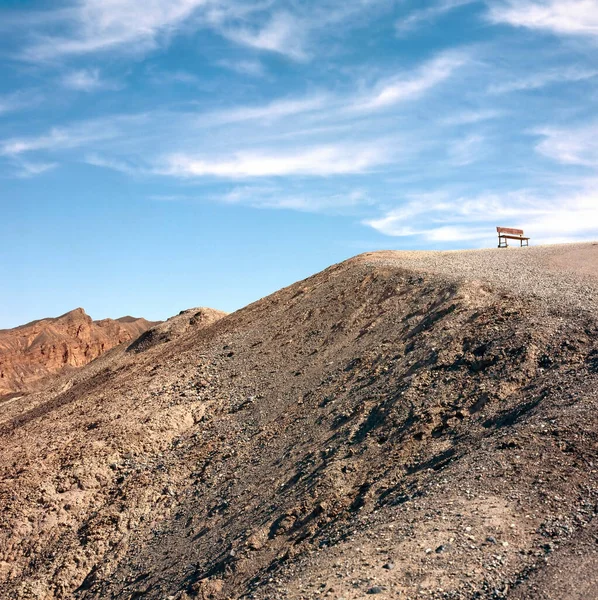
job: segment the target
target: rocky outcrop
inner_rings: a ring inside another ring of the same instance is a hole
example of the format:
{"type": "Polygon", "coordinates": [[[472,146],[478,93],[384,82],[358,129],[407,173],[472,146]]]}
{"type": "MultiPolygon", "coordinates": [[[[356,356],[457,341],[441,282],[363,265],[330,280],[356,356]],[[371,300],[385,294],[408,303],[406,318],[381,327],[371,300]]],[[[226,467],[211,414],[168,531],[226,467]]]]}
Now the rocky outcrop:
{"type": "Polygon", "coordinates": [[[78,308],[58,317],[43,319],[12,329],[0,330],[0,396],[14,393],[31,391],[39,386],[40,382],[50,375],[69,369],[83,366],[117,345],[137,338],[149,328],[157,324],[141,318],[125,317],[116,320],[108,319],[93,321],[82,308],[78,308]]]}
{"type": "Polygon", "coordinates": [[[198,307],[181,311],[179,314],[147,330],[130,345],[128,351],[142,352],[160,344],[165,343],[177,338],[190,331],[207,327],[218,320],[226,316],[225,312],[205,307],[198,307]]]}

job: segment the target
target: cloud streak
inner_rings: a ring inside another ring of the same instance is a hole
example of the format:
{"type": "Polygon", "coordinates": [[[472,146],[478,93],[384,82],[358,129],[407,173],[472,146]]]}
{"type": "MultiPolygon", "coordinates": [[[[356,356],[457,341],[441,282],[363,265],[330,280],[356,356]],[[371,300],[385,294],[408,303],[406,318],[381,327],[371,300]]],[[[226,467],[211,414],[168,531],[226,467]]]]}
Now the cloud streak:
{"type": "Polygon", "coordinates": [[[493,23],[544,31],[559,35],[568,35],[598,38],[598,0],[505,0],[491,3],[489,11],[489,18],[493,23]]]}
{"type": "Polygon", "coordinates": [[[395,25],[398,36],[403,36],[417,29],[423,25],[428,24],[445,15],[457,9],[476,2],[479,0],[446,0],[438,2],[434,5],[423,9],[415,10],[405,17],[398,20],[395,25]]]}
{"type": "Polygon", "coordinates": [[[143,10],[139,10],[139,4],[134,0],[80,0],[71,9],[62,12],[64,25],[70,28],[70,34],[58,35],[37,34],[31,44],[23,53],[22,58],[36,62],[108,50],[125,46],[130,50],[146,50],[156,47],[160,35],[166,34],[180,27],[199,8],[207,4],[209,0],[148,0],[144,3],[143,10]]]}
{"type": "Polygon", "coordinates": [[[489,94],[501,94],[519,91],[537,90],[553,84],[572,82],[579,82],[589,80],[598,76],[598,70],[574,67],[572,68],[562,68],[549,71],[535,73],[521,78],[501,83],[495,83],[488,87],[489,94]]]}
{"type": "Polygon", "coordinates": [[[267,51],[285,55],[295,60],[306,60],[308,56],[305,46],[306,39],[306,26],[288,12],[282,12],[273,15],[265,25],[252,30],[247,28],[226,28],[222,30],[223,35],[233,42],[259,50],[267,51]]]}
{"type": "Polygon", "coordinates": [[[157,174],[176,177],[193,178],[210,177],[235,179],[242,178],[297,176],[327,176],[347,174],[364,173],[389,162],[392,157],[381,141],[375,141],[369,144],[337,145],[316,146],[283,152],[277,151],[252,151],[235,153],[231,156],[217,159],[181,154],[175,154],[164,157],[164,166],[156,169],[157,174]]]}
{"type": "Polygon", "coordinates": [[[62,85],[67,88],[72,90],[86,92],[94,92],[100,90],[116,90],[121,87],[115,82],[108,80],[102,78],[99,69],[93,68],[91,69],[82,69],[69,72],[62,76],[61,81],[62,85]]]}
{"type": "Polygon", "coordinates": [[[370,111],[384,109],[406,101],[417,99],[433,88],[449,79],[457,70],[465,65],[468,61],[467,55],[462,52],[444,52],[425,63],[410,74],[404,74],[379,83],[375,88],[353,103],[351,109],[355,111],[370,111]]]}
{"type": "Polygon", "coordinates": [[[42,95],[37,92],[18,91],[13,93],[4,95],[0,95],[0,116],[4,114],[15,112],[30,108],[39,104],[42,100],[42,95]]]}
{"type": "Polygon", "coordinates": [[[533,236],[536,243],[549,243],[553,241],[570,241],[595,237],[598,233],[598,195],[594,190],[569,190],[562,196],[549,198],[537,196],[524,190],[501,195],[490,194],[473,197],[452,196],[448,193],[412,197],[400,207],[389,211],[377,218],[364,220],[364,224],[387,236],[398,237],[415,237],[431,243],[444,243],[464,240],[486,244],[495,237],[495,227],[500,224],[520,227],[533,236]]]}
{"type": "Polygon", "coordinates": [[[562,164],[598,168],[598,122],[593,122],[582,127],[564,128],[547,127],[536,130],[534,133],[543,137],[543,140],[536,145],[536,151],[545,156],[562,164]]]}

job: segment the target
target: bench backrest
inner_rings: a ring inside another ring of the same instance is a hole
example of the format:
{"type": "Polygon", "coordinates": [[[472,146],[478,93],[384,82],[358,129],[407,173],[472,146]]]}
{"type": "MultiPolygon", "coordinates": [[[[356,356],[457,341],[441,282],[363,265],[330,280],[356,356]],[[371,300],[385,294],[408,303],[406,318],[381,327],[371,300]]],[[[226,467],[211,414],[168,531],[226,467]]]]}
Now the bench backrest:
{"type": "Polygon", "coordinates": [[[524,232],[523,230],[518,229],[501,227],[497,227],[497,231],[499,234],[503,233],[507,234],[523,236],[524,232]]]}

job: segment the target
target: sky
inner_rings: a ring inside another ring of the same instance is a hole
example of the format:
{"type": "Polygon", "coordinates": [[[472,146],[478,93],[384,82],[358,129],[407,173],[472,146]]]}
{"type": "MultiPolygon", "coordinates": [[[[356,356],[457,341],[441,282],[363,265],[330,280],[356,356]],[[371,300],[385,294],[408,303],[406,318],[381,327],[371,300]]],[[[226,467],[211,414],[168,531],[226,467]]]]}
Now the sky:
{"type": "Polygon", "coordinates": [[[230,312],[350,256],[377,249],[449,249],[495,247],[497,225],[523,228],[535,244],[598,239],[598,0],[69,0],[0,0],[0,283],[0,329],[83,307],[94,319],[130,315],[162,320],[192,306],[209,306],[230,312]]]}

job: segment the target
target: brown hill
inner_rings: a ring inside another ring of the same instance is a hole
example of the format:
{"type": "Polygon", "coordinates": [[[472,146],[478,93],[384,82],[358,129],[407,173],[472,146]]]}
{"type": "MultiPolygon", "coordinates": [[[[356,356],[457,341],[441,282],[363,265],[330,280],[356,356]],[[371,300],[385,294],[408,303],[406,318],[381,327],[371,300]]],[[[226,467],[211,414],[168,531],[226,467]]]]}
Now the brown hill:
{"type": "Polygon", "coordinates": [[[213,309],[204,307],[198,307],[182,311],[177,315],[149,329],[132,343],[129,349],[137,352],[141,352],[157,345],[171,341],[194,329],[200,329],[208,326],[226,315],[227,313],[213,309]]]}
{"type": "Polygon", "coordinates": [[[93,321],[81,307],[58,317],[38,320],[13,329],[0,330],[0,396],[35,389],[47,377],[61,371],[83,366],[115,346],[138,337],[149,328],[157,324],[144,319],[127,316],[116,320],[108,319],[93,321]]]}
{"type": "Polygon", "coordinates": [[[597,599],[598,476],[598,245],[568,245],[539,248],[445,253],[372,253],[344,262],[202,328],[189,328],[180,336],[143,349],[118,347],[46,392],[0,406],[0,595],[5,598],[148,598],[356,599],[378,594],[380,598],[597,599]]]}

